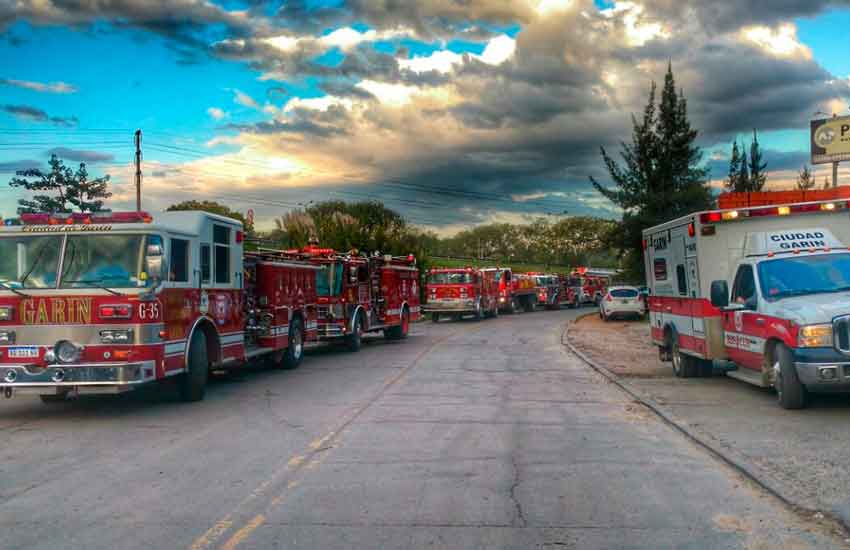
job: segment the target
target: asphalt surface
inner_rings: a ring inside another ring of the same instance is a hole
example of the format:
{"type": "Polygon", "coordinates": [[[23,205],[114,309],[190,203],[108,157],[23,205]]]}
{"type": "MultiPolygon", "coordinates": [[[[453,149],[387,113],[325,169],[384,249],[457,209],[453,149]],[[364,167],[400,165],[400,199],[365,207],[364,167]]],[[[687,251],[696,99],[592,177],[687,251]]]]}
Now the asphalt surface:
{"type": "Polygon", "coordinates": [[[844,544],[823,527],[795,515],[640,408],[565,350],[560,341],[563,325],[575,312],[563,311],[504,316],[496,320],[416,325],[406,342],[371,341],[358,355],[327,347],[310,353],[299,371],[253,370],[216,379],[203,403],[182,404],[168,391],[84,399],[48,407],[29,397],[0,402],[0,548],[299,548],[308,549],[483,548],[834,548],[844,544]]]}

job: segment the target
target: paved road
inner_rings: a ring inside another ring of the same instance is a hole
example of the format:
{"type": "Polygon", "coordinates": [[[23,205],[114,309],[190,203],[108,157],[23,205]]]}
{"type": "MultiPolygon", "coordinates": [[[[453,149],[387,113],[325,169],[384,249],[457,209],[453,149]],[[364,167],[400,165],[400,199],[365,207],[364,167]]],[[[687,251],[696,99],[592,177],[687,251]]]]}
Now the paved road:
{"type": "Polygon", "coordinates": [[[535,313],[486,321],[418,325],[405,343],[374,341],[357,354],[325,349],[313,352],[297,372],[256,371],[215,381],[203,404],[180,404],[167,395],[151,393],[112,398],[92,398],[50,407],[23,398],[0,403],[0,548],[284,548],[288,549],[505,548],[833,548],[842,542],[816,525],[803,522],[639,408],[568,354],[560,344],[561,327],[572,311],[535,313]]]}

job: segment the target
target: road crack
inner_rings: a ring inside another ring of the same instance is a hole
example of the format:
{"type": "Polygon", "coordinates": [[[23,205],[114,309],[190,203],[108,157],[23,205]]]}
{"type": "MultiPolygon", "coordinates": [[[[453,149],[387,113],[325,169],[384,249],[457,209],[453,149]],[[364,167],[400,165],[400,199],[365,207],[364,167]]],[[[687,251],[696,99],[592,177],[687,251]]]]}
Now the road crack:
{"type": "Polygon", "coordinates": [[[510,498],[514,506],[516,516],[519,521],[521,527],[527,527],[527,520],[521,503],[517,495],[518,488],[521,483],[520,470],[515,455],[511,454],[511,461],[513,476],[512,483],[509,492],[510,498]]]}

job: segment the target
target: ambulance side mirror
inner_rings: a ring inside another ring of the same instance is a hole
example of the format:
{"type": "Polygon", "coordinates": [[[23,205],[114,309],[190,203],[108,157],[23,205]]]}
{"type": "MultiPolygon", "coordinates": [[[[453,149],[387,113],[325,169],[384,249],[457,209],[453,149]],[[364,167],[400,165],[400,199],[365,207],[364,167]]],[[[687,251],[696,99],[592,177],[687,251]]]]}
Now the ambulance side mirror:
{"type": "Polygon", "coordinates": [[[729,294],[728,285],[725,280],[717,280],[712,282],[711,287],[711,302],[712,306],[721,309],[728,307],[729,303],[729,294]]]}

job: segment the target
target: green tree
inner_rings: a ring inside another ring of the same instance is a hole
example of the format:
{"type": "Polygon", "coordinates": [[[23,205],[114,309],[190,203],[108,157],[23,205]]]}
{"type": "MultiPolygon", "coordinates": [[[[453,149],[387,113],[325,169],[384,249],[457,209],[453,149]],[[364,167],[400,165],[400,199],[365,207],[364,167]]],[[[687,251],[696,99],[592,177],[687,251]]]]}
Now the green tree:
{"type": "Polygon", "coordinates": [[[203,211],[223,216],[241,221],[246,234],[250,236],[254,236],[254,226],[242,212],[237,211],[217,202],[204,200],[205,201],[188,200],[169,206],[165,211],[203,211]]]}
{"type": "Polygon", "coordinates": [[[603,185],[591,176],[591,182],[599,192],[623,210],[622,220],[609,235],[607,241],[624,257],[626,273],[632,278],[645,277],[642,257],[642,229],[711,206],[712,198],[708,185],[707,170],[701,166],[702,152],[695,144],[698,133],[691,125],[687,116],[687,103],[683,93],[676,90],[672,67],[668,66],[660,101],[656,109],[654,82],[651,88],[648,102],[641,121],[633,117],[632,144],[621,143],[622,166],[601,147],[602,157],[614,185],[613,189],[603,185]]]}
{"type": "Polygon", "coordinates": [[[738,189],[739,192],[748,192],[751,190],[750,183],[750,178],[746,150],[742,150],[741,159],[737,181],[738,189]]]}
{"type": "Polygon", "coordinates": [[[738,177],[740,169],[741,159],[740,151],[736,139],[733,143],[730,159],[730,163],[726,183],[726,187],[728,191],[735,192],[741,191],[738,181],[738,177]]]}
{"type": "Polygon", "coordinates": [[[56,155],[52,155],[49,161],[50,171],[45,173],[38,169],[32,169],[16,172],[16,177],[9,182],[10,187],[22,188],[35,193],[30,199],[18,199],[18,213],[44,212],[48,213],[71,212],[76,208],[79,212],[91,212],[102,210],[105,199],[111,197],[112,193],[108,191],[109,175],[90,180],[85,164],[81,163],[76,171],[67,166],[56,155]]]}
{"type": "Polygon", "coordinates": [[[811,189],[815,187],[816,183],[814,177],[809,169],[808,165],[804,165],[799,172],[797,178],[796,185],[797,189],[803,191],[811,189]]]}
{"type": "Polygon", "coordinates": [[[749,181],[749,191],[754,192],[758,192],[763,190],[766,184],[767,176],[766,168],[768,163],[763,162],[763,156],[757,136],[755,128],[753,131],[753,140],[751,144],[750,151],[749,170],[750,174],[749,181]]]}

